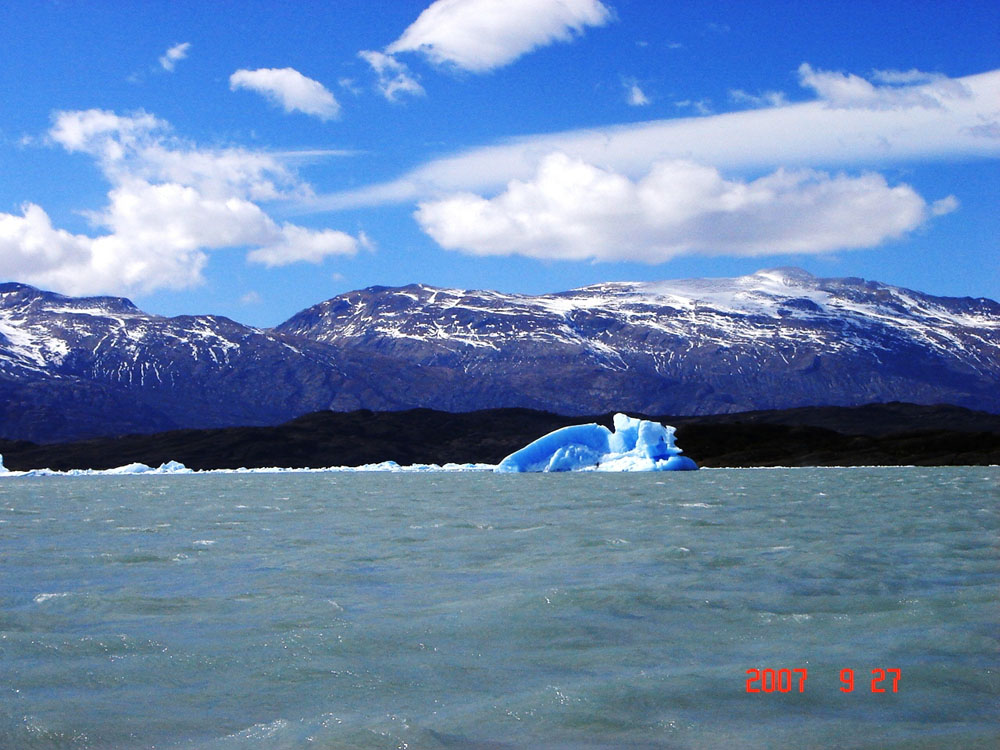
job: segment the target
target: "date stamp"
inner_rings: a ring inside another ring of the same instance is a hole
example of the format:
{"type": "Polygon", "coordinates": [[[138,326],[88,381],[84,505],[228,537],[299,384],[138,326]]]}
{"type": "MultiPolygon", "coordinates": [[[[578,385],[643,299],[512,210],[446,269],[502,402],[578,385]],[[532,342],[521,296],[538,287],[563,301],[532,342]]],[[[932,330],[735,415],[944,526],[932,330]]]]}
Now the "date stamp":
{"type": "MultiPolygon", "coordinates": [[[[804,668],[759,669],[753,668],[746,670],[746,693],[776,693],[805,692],[808,670],[804,668]]],[[[870,693],[898,692],[901,670],[893,668],[876,668],[871,670],[870,693]]],[[[840,670],[840,692],[849,693],[855,691],[855,673],[853,669],[847,668],[840,670]]]]}

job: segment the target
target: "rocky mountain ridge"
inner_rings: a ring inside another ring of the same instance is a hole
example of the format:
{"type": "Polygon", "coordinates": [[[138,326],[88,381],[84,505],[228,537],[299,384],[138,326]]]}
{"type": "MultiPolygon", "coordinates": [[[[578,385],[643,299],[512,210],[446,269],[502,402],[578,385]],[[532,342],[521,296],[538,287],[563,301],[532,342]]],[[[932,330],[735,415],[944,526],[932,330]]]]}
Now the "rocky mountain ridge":
{"type": "Polygon", "coordinates": [[[1000,410],[1000,304],[987,299],[937,297],[858,278],[819,279],[799,269],[773,269],[734,279],[697,279],[662,282],[600,284],[557,294],[533,296],[445,289],[416,285],[393,289],[378,286],[341,295],[297,314],[275,330],[356,351],[378,352],[416,365],[442,367],[467,375],[468,389],[444,407],[457,410],[513,405],[543,408],[567,414],[630,410],[647,413],[702,414],[823,404],[850,405],[882,401],[947,402],[992,411],[1000,410]],[[489,402],[496,394],[517,395],[518,403],[489,402]]]}
{"type": "Polygon", "coordinates": [[[571,415],[627,411],[650,414],[710,414],[816,405],[852,405],[893,400],[953,404],[1000,414],[1000,304],[987,299],[937,297],[862,279],[818,279],[798,269],[773,269],[738,278],[600,284],[566,292],[534,296],[411,285],[399,288],[373,287],[340,295],[303,311],[271,330],[253,328],[219,316],[163,317],[144,313],[122,297],[70,298],[15,283],[0,284],[0,437],[48,442],[102,435],[241,425],[274,425],[312,411],[389,410],[429,407],[455,412],[504,407],[527,407],[571,415]]]}

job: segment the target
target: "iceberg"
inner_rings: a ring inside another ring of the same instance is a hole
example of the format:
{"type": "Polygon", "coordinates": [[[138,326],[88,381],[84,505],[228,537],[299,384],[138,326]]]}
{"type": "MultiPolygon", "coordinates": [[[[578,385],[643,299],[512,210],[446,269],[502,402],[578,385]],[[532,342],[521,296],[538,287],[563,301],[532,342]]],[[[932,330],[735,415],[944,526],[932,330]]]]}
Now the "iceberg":
{"type": "Polygon", "coordinates": [[[699,467],[692,459],[681,455],[682,450],[675,445],[675,427],[618,413],[613,417],[614,431],[596,423],[564,427],[547,434],[503,459],[493,471],[500,473],[584,471],[678,471],[695,470],[699,467]]]}

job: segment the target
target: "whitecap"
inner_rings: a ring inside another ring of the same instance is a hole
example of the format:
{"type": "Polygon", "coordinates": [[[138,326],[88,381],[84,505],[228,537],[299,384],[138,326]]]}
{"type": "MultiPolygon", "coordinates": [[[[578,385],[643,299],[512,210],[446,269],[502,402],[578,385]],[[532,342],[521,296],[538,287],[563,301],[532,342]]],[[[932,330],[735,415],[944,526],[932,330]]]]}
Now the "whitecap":
{"type": "Polygon", "coordinates": [[[68,596],[73,592],[56,592],[52,593],[41,593],[35,596],[33,600],[36,603],[42,603],[51,599],[60,598],[68,596]]]}

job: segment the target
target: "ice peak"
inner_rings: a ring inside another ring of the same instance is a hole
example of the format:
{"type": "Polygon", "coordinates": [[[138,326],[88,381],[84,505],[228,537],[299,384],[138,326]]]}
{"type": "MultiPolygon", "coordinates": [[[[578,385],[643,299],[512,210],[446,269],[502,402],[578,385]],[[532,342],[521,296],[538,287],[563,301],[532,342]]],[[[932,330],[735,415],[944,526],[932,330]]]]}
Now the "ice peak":
{"type": "Polygon", "coordinates": [[[574,425],[558,429],[543,436],[503,459],[493,470],[498,473],[584,471],[685,471],[698,469],[694,461],[679,455],[682,451],[674,444],[675,427],[618,413],[613,416],[614,432],[597,423],[574,425]]]}

